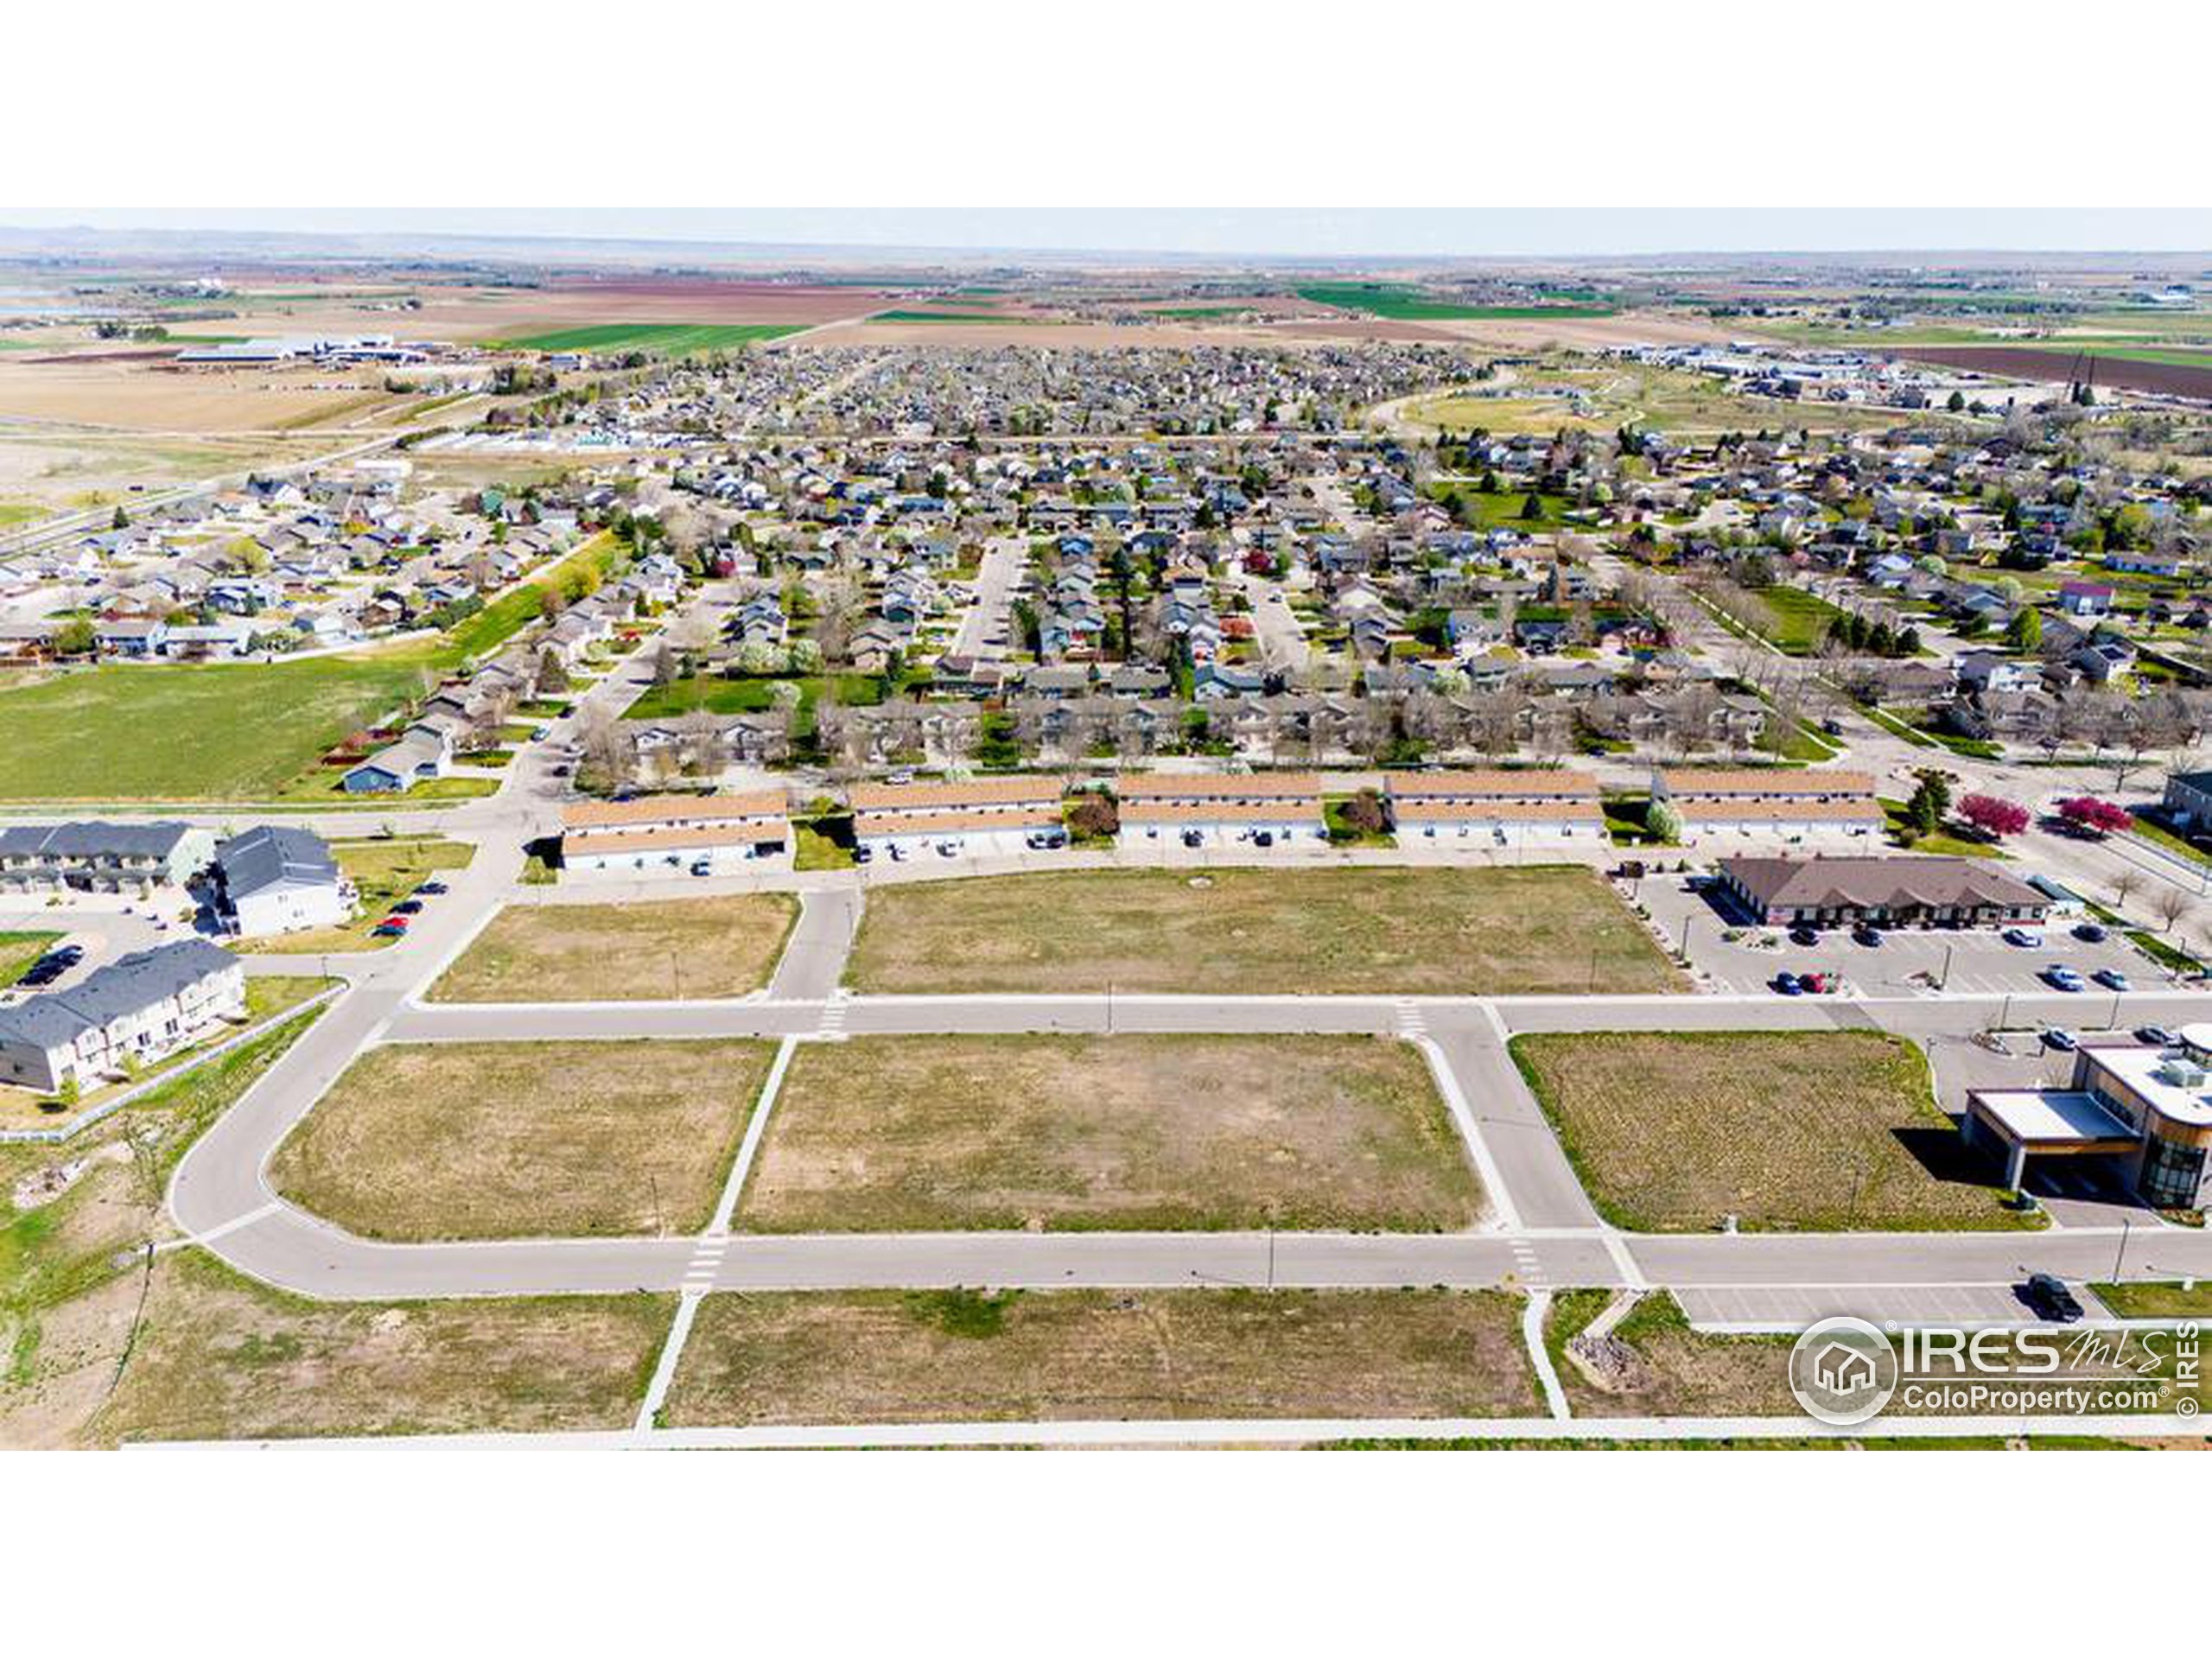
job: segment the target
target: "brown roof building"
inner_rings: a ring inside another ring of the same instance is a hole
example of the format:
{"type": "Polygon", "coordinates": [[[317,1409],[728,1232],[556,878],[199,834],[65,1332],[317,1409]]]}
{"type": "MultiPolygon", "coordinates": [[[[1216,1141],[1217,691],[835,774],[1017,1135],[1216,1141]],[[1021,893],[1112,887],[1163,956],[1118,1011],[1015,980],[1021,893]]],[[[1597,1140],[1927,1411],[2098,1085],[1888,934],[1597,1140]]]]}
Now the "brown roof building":
{"type": "Polygon", "coordinates": [[[1754,857],[1723,859],[1717,868],[1719,884],[1755,921],[1771,925],[1983,925],[2044,920],[2052,902],[2046,895],[2012,875],[1973,858],[1900,855],[1859,857],[1754,857]]]}

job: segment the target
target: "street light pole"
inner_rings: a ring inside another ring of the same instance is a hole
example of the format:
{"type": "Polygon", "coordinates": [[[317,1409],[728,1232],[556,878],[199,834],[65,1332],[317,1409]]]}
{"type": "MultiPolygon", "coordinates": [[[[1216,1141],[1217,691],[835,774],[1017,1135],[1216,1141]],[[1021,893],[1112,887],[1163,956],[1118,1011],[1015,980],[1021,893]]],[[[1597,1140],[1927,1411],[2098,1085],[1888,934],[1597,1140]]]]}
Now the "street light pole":
{"type": "Polygon", "coordinates": [[[2130,1217],[2122,1214],[2122,1235],[2116,1255],[2112,1277],[2116,1281],[2120,1279],[2126,1253],[2131,1235],[2132,1225],[2130,1217]]]}

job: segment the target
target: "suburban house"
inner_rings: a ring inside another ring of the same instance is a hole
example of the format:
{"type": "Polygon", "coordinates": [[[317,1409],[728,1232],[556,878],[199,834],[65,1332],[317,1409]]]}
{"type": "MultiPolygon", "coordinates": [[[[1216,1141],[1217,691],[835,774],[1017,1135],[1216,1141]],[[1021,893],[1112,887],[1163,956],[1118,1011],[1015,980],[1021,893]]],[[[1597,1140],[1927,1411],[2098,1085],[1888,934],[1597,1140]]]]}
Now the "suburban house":
{"type": "Polygon", "coordinates": [[[561,863],[567,871],[667,874],[683,870],[700,876],[739,867],[789,868],[793,856],[786,799],[780,788],[730,795],[656,795],[624,801],[581,801],[563,807],[561,863]]]}
{"type": "Polygon", "coordinates": [[[210,872],[213,907],[225,925],[241,937],[252,938],[340,925],[353,913],[356,894],[323,840],[309,830],[263,824],[226,839],[216,847],[210,872]]]}
{"type": "Polygon", "coordinates": [[[1029,848],[1032,838],[1062,830],[1062,784],[1052,777],[1004,777],[939,783],[855,785],[849,792],[856,845],[871,855],[901,860],[933,849],[942,856],[1016,853],[1029,848]]]}
{"type": "Polygon", "coordinates": [[[2061,584],[2058,592],[2059,607],[2069,614],[2075,616],[2099,617],[2108,614],[2115,590],[2109,585],[2081,581],[2069,581],[2061,584]]]}
{"type": "Polygon", "coordinates": [[[1993,1149],[2005,1161],[2006,1186],[2020,1187],[2028,1155],[2107,1156],[2120,1162],[2131,1188],[2145,1204],[2159,1209],[2199,1209],[2211,1201],[2212,1145],[2212,1025],[2193,1024],[2181,1028],[2178,1046],[2151,1047],[2127,1041],[2082,1043],[2075,1055],[2069,1084],[2064,1089],[1970,1090],[1960,1131],[1968,1145],[1993,1149]]]}
{"type": "Polygon", "coordinates": [[[86,822],[49,825],[23,825],[0,831],[0,893],[67,889],[91,893],[149,894],[156,887],[185,885],[207,863],[214,846],[213,832],[180,823],[123,823],[86,822]]]}
{"type": "Polygon", "coordinates": [[[1598,784],[1589,774],[1559,769],[1504,769],[1390,773],[1386,785],[1391,819],[1400,838],[1474,840],[1497,845],[1570,840],[1605,842],[1607,832],[1598,784]]]}
{"type": "Polygon", "coordinates": [[[194,938],[125,956],[96,970],[73,988],[39,995],[0,1012],[0,1082],[49,1092],[73,1081],[81,1087],[163,1057],[207,1033],[220,1021],[242,1018],[245,1011],[245,975],[239,960],[207,940],[194,938]]]}
{"type": "Polygon", "coordinates": [[[344,773],[340,785],[346,792],[404,792],[416,783],[444,775],[451,760],[450,743],[442,737],[415,729],[401,740],[375,753],[344,773]]]}
{"type": "Polygon", "coordinates": [[[1326,841],[1319,778],[1311,773],[1185,774],[1151,772],[1122,776],[1116,784],[1120,803],[1118,841],[1122,847],[1140,848],[1178,838],[1186,846],[1247,843],[1257,846],[1326,841]]]}
{"type": "Polygon", "coordinates": [[[1732,857],[1719,861],[1716,880],[1754,922],[1776,925],[1858,926],[1993,925],[2044,922],[2053,904],[2048,894],[1980,860],[1956,856],[1732,857]]]}
{"type": "Polygon", "coordinates": [[[1686,839],[1709,833],[1800,836],[1810,834],[1866,836],[1880,829],[1887,819],[1874,794],[1874,779],[1866,772],[1808,769],[1680,769],[1656,770],[1651,790],[1653,803],[1666,802],[1679,814],[1686,839]]]}

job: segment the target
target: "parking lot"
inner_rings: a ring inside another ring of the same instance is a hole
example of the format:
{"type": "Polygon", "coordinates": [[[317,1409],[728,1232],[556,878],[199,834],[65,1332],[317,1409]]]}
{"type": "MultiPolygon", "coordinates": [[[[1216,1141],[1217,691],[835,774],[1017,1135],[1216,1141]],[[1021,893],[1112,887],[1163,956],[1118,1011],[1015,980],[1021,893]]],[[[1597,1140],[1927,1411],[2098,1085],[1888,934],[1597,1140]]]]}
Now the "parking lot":
{"type": "Polygon", "coordinates": [[[2168,976],[2117,933],[2094,942],[2080,938],[2070,925],[2056,921],[2026,931],[2041,942],[2029,946],[2009,943],[1997,929],[1907,929],[1878,933],[1878,944],[1862,943],[1849,929],[1823,928],[1805,944],[1781,927],[1746,927],[1691,878],[1670,875],[1643,879],[1636,893],[1669,941],[1680,945],[1687,937],[1688,956],[1717,990],[1737,993],[1773,990],[1780,974],[1840,976],[1845,988],[1866,996],[1929,994],[1938,988],[1982,995],[2058,990],[2043,976],[2055,964],[2073,969],[2082,980],[2083,1024],[2124,1024],[2124,991],[2164,989],[2168,976]],[[2125,988],[2100,983],[2098,973],[2119,974],[2125,988]]]}

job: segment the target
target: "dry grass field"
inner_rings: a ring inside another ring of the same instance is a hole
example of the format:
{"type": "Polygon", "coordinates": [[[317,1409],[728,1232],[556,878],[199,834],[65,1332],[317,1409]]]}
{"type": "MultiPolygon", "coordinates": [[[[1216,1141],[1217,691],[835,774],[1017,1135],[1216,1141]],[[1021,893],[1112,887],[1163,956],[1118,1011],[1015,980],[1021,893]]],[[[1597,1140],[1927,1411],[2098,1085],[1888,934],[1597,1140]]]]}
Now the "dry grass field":
{"type": "Polygon", "coordinates": [[[1682,988],[1680,976],[1604,880],[1580,865],[1478,870],[1214,870],[1202,875],[1145,871],[1077,872],[894,885],[873,890],[848,972],[850,983],[862,991],[995,993],[1070,990],[1184,993],[1465,994],[1671,991],[1682,988]]]}
{"type": "Polygon", "coordinates": [[[510,905],[502,910],[433,987],[429,1000],[447,1002],[562,1001],[739,997],[766,984],[799,911],[795,894],[760,893],[697,899],[670,899],[611,905],[510,905]]]}
{"type": "Polygon", "coordinates": [[[0,416],[167,434],[280,433],[398,408],[413,400],[383,392],[381,370],[257,367],[219,370],[179,368],[167,360],[92,357],[23,360],[15,355],[0,359],[0,416]]]}
{"type": "Polygon", "coordinates": [[[295,461],[334,448],[331,440],[295,436],[162,435],[66,425],[10,423],[0,433],[0,531],[18,528],[46,514],[128,503],[141,493],[172,488],[212,476],[295,461]]]}
{"type": "Polygon", "coordinates": [[[1529,1415],[1540,1407],[1517,1330],[1519,1302],[1500,1293],[1421,1291],[1057,1291],[988,1297],[971,1293],[710,1295],[700,1309],[664,1413],[671,1425],[1262,1417],[1529,1415]]]}
{"type": "Polygon", "coordinates": [[[406,1241],[696,1231],[707,1224],[766,1075],[773,1046],[745,1040],[395,1045],[372,1048],[354,1063],[278,1150],[270,1169],[275,1185],[305,1208],[364,1236],[406,1241]]]}
{"type": "Polygon", "coordinates": [[[247,1281],[196,1249],[158,1258],[138,1332],[117,1389],[91,1426],[96,1442],[621,1428],[632,1420],[673,1314],[673,1296],[467,1300],[396,1304],[321,1303],[289,1295],[247,1281]]]}
{"type": "Polygon", "coordinates": [[[1745,1229],[1794,1230],[1999,1229],[2022,1224],[1990,1184],[1997,1173],[1964,1154],[1950,1122],[1931,1099],[1925,1058],[1906,1040],[1872,1032],[1550,1033],[1515,1038],[1510,1047],[1599,1210],[1613,1223],[1638,1230],[1711,1230],[1732,1213],[1745,1229]]]}
{"type": "Polygon", "coordinates": [[[1148,1035],[1111,1037],[877,1037],[799,1048],[783,1085],[738,1213],[744,1228],[777,1232],[1003,1229],[1365,1229],[1434,1230],[1471,1226],[1482,1209],[1481,1188],[1420,1056],[1408,1046],[1376,1038],[1148,1035]]]}

